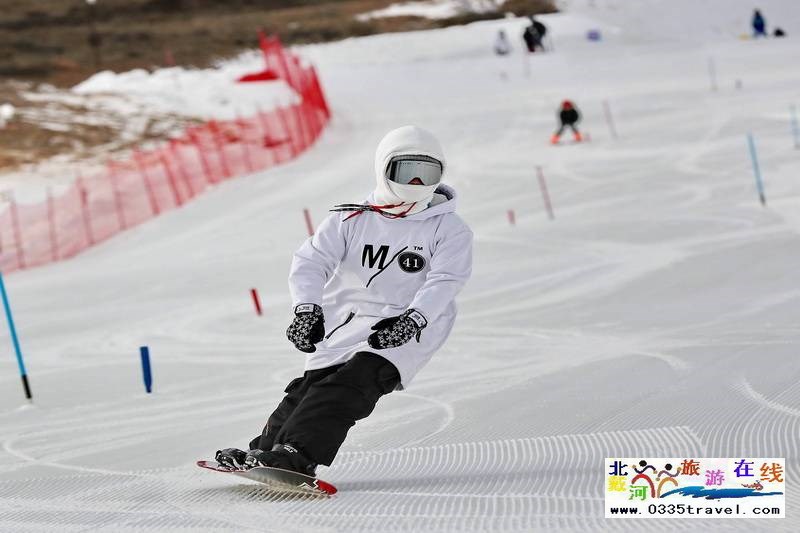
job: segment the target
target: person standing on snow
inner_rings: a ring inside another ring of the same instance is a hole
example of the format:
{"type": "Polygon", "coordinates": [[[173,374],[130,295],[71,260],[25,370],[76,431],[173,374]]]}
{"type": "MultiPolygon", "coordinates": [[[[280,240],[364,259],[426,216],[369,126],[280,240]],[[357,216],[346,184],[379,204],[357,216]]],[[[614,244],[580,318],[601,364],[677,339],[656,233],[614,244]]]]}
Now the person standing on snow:
{"type": "Polygon", "coordinates": [[[494,50],[495,54],[499,56],[503,56],[508,55],[511,51],[511,46],[507,38],[505,31],[501,29],[498,32],[494,45],[494,50]]]}
{"type": "Polygon", "coordinates": [[[567,127],[571,128],[574,135],[574,140],[578,142],[582,141],[582,136],[576,126],[581,118],[580,113],[571,101],[565,100],[562,104],[559,110],[558,116],[560,124],[559,129],[551,136],[551,143],[556,144],[558,143],[562,134],[567,127]]]}
{"type": "Polygon", "coordinates": [[[543,40],[547,32],[547,27],[533,16],[530,16],[531,24],[523,31],[523,39],[529,52],[530,53],[534,53],[538,47],[544,52],[544,47],[543,40]]]}
{"type": "Polygon", "coordinates": [[[378,145],[375,158],[376,188],[365,204],[343,204],[335,207],[313,235],[294,254],[289,280],[295,315],[286,336],[306,357],[304,374],[288,383],[285,396],[268,420],[261,434],[250,442],[248,451],[232,448],[217,451],[216,461],[234,469],[268,465],[314,476],[318,464],[330,465],[354,422],[369,416],[381,396],[405,388],[448,338],[456,317],[455,297],[471,275],[473,233],[455,212],[456,192],[441,181],[446,165],[441,145],[431,132],[410,125],[389,132],[378,145]]]}
{"type": "Polygon", "coordinates": [[[766,28],[766,22],[764,18],[757,8],[754,12],[752,20],[752,26],[754,34],[754,38],[763,37],[767,37],[766,28]]]}

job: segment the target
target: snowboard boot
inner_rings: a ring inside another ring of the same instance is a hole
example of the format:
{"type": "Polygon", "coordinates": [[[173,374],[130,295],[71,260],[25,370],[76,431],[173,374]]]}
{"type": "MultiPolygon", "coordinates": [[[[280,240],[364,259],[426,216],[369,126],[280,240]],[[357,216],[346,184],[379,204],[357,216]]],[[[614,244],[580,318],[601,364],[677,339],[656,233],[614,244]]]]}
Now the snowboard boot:
{"type": "Polygon", "coordinates": [[[241,470],[246,468],[245,463],[247,452],[236,448],[228,448],[216,451],[215,459],[218,463],[229,468],[237,470],[241,470]]]}
{"type": "Polygon", "coordinates": [[[581,134],[579,131],[575,131],[574,134],[574,141],[577,142],[582,142],[583,139],[581,134]]]}
{"type": "Polygon", "coordinates": [[[558,134],[553,134],[550,140],[551,144],[555,145],[559,143],[560,137],[558,134]]]}
{"type": "Polygon", "coordinates": [[[310,460],[294,447],[288,444],[275,444],[271,451],[255,450],[250,450],[246,455],[244,460],[247,468],[251,468],[259,466],[264,466],[278,468],[292,471],[314,477],[317,465],[310,460]]]}

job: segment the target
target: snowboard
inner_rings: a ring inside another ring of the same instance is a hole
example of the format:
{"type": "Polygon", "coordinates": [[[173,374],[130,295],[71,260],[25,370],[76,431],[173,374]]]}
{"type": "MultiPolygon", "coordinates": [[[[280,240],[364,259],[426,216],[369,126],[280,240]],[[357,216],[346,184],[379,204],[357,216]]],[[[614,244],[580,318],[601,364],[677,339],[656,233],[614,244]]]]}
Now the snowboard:
{"type": "Polygon", "coordinates": [[[277,490],[284,490],[329,496],[334,494],[338,491],[333,485],[317,478],[288,470],[270,467],[256,467],[246,470],[238,470],[229,468],[214,461],[199,460],[196,464],[200,467],[214,471],[232,474],[262,483],[277,490]]]}

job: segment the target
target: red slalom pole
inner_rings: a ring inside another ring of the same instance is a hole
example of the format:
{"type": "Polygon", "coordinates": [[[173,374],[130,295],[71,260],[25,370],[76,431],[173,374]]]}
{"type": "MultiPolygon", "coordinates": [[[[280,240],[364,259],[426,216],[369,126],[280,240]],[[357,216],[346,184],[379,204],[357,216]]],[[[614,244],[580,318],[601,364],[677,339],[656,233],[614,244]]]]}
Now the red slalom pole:
{"type": "Polygon", "coordinates": [[[169,187],[172,193],[174,202],[176,207],[180,207],[183,203],[178,187],[177,178],[170,165],[164,149],[160,149],[158,153],[161,164],[166,174],[169,187]]]}
{"type": "Polygon", "coordinates": [[[218,180],[216,180],[211,170],[206,154],[195,129],[192,129],[188,134],[190,140],[197,152],[205,178],[207,183],[216,184],[218,180]]]}
{"type": "Polygon", "coordinates": [[[16,198],[12,190],[11,194],[10,207],[9,206],[12,224],[12,229],[15,241],[17,256],[17,264],[19,269],[24,269],[26,266],[24,251],[24,245],[22,239],[22,234],[19,219],[18,205],[17,204],[16,198]]]}
{"type": "Polygon", "coordinates": [[[123,230],[127,229],[127,224],[125,219],[121,192],[119,189],[118,176],[115,170],[113,161],[109,160],[105,163],[108,170],[109,181],[112,187],[113,194],[114,198],[115,208],[120,229],[123,230]]]}
{"type": "MultiPolygon", "coordinates": [[[[609,130],[612,136],[612,138],[616,139],[618,138],[618,134],[616,129],[608,100],[603,100],[603,104],[604,114],[607,124],[609,130]]],[[[587,140],[591,140],[587,136],[587,140]]]]}
{"type": "Polygon", "coordinates": [[[262,316],[262,308],[260,302],[260,301],[257,290],[254,288],[250,290],[252,298],[257,315],[262,316]]]}
{"type": "Polygon", "coordinates": [[[312,133],[308,131],[309,122],[308,115],[308,102],[305,93],[301,93],[301,102],[296,108],[295,114],[297,118],[298,124],[302,138],[303,145],[303,150],[307,149],[313,141],[312,133]]]}
{"type": "Polygon", "coordinates": [[[308,233],[310,237],[314,235],[314,229],[309,210],[307,209],[308,208],[304,209],[304,215],[308,233]]]}
{"type": "Polygon", "coordinates": [[[279,105],[277,108],[277,114],[284,130],[288,136],[289,140],[290,155],[288,159],[292,159],[302,151],[298,148],[297,139],[294,131],[291,127],[285,113],[286,113],[285,109],[279,105]]]}
{"type": "Polygon", "coordinates": [[[47,188],[47,202],[48,224],[51,249],[51,257],[53,261],[58,261],[58,249],[56,232],[54,203],[52,189],[49,185],[47,188]]]}
{"type": "Polygon", "coordinates": [[[217,151],[218,157],[222,170],[224,179],[231,178],[232,176],[226,155],[224,145],[227,141],[223,141],[219,124],[217,121],[213,119],[207,123],[212,136],[212,139],[217,151]]]}
{"type": "Polygon", "coordinates": [[[84,185],[84,181],[82,175],[79,174],[77,180],[78,191],[80,198],[82,215],[85,233],[89,246],[94,246],[95,241],[91,226],[91,214],[89,208],[88,192],[84,185]]]}
{"type": "Polygon", "coordinates": [[[188,199],[194,198],[196,195],[193,184],[186,171],[184,159],[181,153],[181,148],[178,141],[174,139],[171,139],[169,145],[173,157],[177,162],[177,166],[181,179],[188,194],[188,199]]]}
{"type": "Polygon", "coordinates": [[[156,216],[160,214],[160,210],[156,198],[154,190],[149,178],[146,168],[146,163],[142,159],[142,154],[135,148],[133,155],[136,164],[143,181],[144,185],[151,209],[152,215],[156,216]]]}
{"type": "Polygon", "coordinates": [[[542,196],[547,213],[550,220],[555,219],[548,191],[543,172],[541,166],[537,166],[537,176],[542,196]]]}
{"type": "Polygon", "coordinates": [[[164,62],[165,66],[170,67],[175,67],[176,63],[172,51],[169,47],[164,47],[164,62]]]}
{"type": "Polygon", "coordinates": [[[260,126],[260,139],[259,146],[270,156],[270,164],[264,168],[268,168],[279,163],[279,159],[272,145],[270,134],[270,129],[267,117],[260,107],[257,110],[258,122],[260,126]]]}
{"type": "Polygon", "coordinates": [[[515,213],[513,209],[509,209],[507,212],[508,219],[509,223],[513,226],[516,222],[515,213]]]}
{"type": "Polygon", "coordinates": [[[237,126],[239,139],[242,145],[245,165],[248,173],[253,173],[254,168],[247,139],[247,130],[244,122],[237,109],[236,119],[235,123],[237,126]]]}

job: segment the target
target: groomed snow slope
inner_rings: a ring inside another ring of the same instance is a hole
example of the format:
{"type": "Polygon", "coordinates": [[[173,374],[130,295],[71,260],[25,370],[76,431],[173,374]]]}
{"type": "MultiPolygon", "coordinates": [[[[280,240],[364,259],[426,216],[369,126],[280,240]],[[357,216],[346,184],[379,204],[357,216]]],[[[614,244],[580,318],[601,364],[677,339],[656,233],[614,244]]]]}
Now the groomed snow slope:
{"type": "MultiPolygon", "coordinates": [[[[711,8],[694,15],[713,29],[684,40],[667,33],[645,41],[631,28],[655,3],[598,2],[596,10],[574,1],[570,12],[545,18],[555,36],[556,53],[531,57],[527,78],[518,45],[512,57],[497,59],[489,51],[498,27],[518,36],[525,21],[507,20],[419,33],[385,35],[305,48],[318,67],[336,116],[318,145],[297,161],[269,172],[228,182],[190,204],[63,263],[11,275],[7,280],[37,404],[24,409],[8,334],[0,328],[0,531],[382,531],[685,530],[699,525],[688,520],[608,521],[603,519],[604,456],[787,457],[787,472],[797,471],[800,442],[800,290],[796,265],[800,264],[800,152],[794,150],[789,131],[789,104],[798,103],[800,8],[786,12],[788,40],[739,41],[743,29],[729,24],[711,8]],[[372,150],[385,131],[411,121],[439,133],[449,158],[448,181],[461,193],[459,210],[476,234],[474,277],[460,298],[461,313],[451,339],[407,391],[384,397],[372,417],[355,427],[334,466],[320,471],[341,493],[326,501],[274,497],[260,486],[198,469],[193,462],[229,445],[245,445],[282,395],[283,386],[302,370],[302,357],[283,337],[290,315],[286,276],[292,252],[306,235],[301,210],[308,207],[317,223],[334,203],[361,200],[372,185],[372,150]],[[549,147],[556,105],[567,96],[581,106],[592,143],[549,147]],[[744,140],[747,130],[756,135],[769,207],[759,205],[744,140]],[[142,389],[137,352],[142,343],[151,346],[156,391],[148,397],[142,389]],[[545,169],[557,219],[546,218],[536,184],[535,166],[545,169]],[[603,123],[602,100],[614,109],[620,139],[612,140],[603,123]],[[264,318],[253,315],[249,288],[258,287],[266,309],[264,318]],[[710,56],[716,61],[720,91],[710,92],[706,68],[710,56]],[[582,36],[593,25],[610,37],[603,43],[588,43],[582,36]],[[509,226],[506,210],[515,209],[518,225],[509,226]]],[[[708,530],[797,531],[800,527],[800,501],[790,481],[786,520],[702,520],[708,530]]],[[[752,5],[739,0],[725,2],[725,17],[738,9],[745,24],[752,5]]],[[[771,24],[777,16],[778,2],[760,2],[771,24]]]]}

